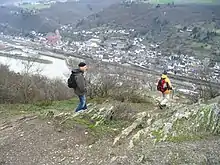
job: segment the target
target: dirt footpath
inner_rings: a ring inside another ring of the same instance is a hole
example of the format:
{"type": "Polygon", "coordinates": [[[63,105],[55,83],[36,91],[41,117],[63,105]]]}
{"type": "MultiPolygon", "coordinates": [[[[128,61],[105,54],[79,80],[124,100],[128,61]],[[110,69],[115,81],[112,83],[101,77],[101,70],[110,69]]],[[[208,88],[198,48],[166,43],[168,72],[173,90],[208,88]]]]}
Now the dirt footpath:
{"type": "Polygon", "coordinates": [[[136,145],[133,150],[128,150],[126,145],[129,142],[124,142],[114,148],[112,145],[113,141],[113,137],[107,137],[100,139],[96,138],[89,130],[81,125],[74,125],[73,129],[61,129],[56,125],[50,121],[43,120],[31,115],[24,117],[25,116],[16,117],[9,121],[0,122],[0,165],[119,165],[117,164],[125,165],[159,165],[157,164],[166,165],[175,165],[179,164],[196,165],[204,164],[209,165],[220,165],[220,141],[219,137],[214,137],[213,139],[178,143],[170,143],[166,142],[153,145],[152,144],[150,139],[146,139],[140,142],[140,144],[136,145]]]}
{"type": "Polygon", "coordinates": [[[90,142],[91,138],[89,134],[85,128],[79,126],[74,129],[62,131],[54,126],[50,124],[50,122],[40,120],[34,116],[29,116],[27,117],[19,117],[12,120],[0,124],[0,165],[41,165],[46,164],[50,165],[55,164],[67,164],[72,163],[80,157],[80,152],[76,152],[81,145],[86,145],[90,142]]]}

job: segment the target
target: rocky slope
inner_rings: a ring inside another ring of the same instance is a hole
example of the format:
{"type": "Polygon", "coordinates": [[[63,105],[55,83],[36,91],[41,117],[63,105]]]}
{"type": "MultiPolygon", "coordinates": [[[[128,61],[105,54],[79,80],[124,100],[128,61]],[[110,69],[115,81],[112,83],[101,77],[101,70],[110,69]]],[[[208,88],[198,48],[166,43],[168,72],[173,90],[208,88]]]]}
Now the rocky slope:
{"type": "Polygon", "coordinates": [[[195,104],[189,105],[185,103],[185,98],[175,97],[169,108],[162,110],[158,109],[153,98],[149,100],[151,102],[141,104],[123,103],[111,100],[103,102],[92,101],[88,111],[77,114],[71,113],[69,108],[75,105],[74,101],[69,101],[64,104],[60,102],[53,105],[44,103],[36,104],[25,108],[25,106],[18,106],[13,110],[12,106],[10,111],[6,111],[7,106],[1,108],[1,119],[7,113],[7,118],[1,122],[0,129],[0,150],[2,154],[0,156],[0,163],[3,165],[14,164],[18,165],[31,164],[35,165],[46,164],[74,164],[79,165],[96,164],[106,164],[110,165],[123,164],[135,165],[140,164],[204,164],[219,164],[220,145],[219,136],[220,127],[219,118],[219,97],[205,104],[195,104]],[[21,117],[14,116],[12,112],[17,112],[21,117]],[[33,115],[28,115],[31,111],[33,115]]]}

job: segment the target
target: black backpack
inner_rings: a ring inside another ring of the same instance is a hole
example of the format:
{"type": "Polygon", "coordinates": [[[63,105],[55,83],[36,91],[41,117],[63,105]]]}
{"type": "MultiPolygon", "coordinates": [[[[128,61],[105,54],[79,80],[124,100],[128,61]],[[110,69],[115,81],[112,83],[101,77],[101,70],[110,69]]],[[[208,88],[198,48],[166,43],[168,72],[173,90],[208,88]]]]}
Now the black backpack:
{"type": "Polygon", "coordinates": [[[74,88],[74,90],[77,86],[75,74],[72,73],[68,79],[67,84],[68,82],[68,87],[70,88],[74,88]]]}

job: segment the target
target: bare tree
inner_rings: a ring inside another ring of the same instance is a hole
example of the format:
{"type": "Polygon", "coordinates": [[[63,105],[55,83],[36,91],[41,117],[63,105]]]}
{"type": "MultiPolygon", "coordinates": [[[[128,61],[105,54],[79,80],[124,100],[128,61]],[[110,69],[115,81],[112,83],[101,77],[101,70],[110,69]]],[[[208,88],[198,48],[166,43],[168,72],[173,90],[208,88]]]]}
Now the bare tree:
{"type": "Polygon", "coordinates": [[[205,59],[203,62],[203,66],[201,66],[199,71],[199,75],[202,80],[205,80],[206,83],[203,85],[198,86],[199,96],[200,100],[201,98],[207,100],[213,98],[214,98],[220,94],[218,90],[217,91],[215,87],[213,87],[212,82],[211,75],[212,71],[208,65],[209,65],[209,60],[205,59]]]}
{"type": "Polygon", "coordinates": [[[23,67],[21,73],[15,73],[14,71],[10,71],[8,66],[0,64],[0,77],[1,75],[0,84],[0,103],[26,103],[39,101],[44,100],[58,100],[67,99],[73,96],[72,93],[67,86],[63,81],[64,80],[56,79],[50,79],[45,76],[42,75],[43,68],[41,64],[39,64],[39,58],[35,63],[34,58],[29,57],[31,58],[26,57],[21,63],[23,67]]]}
{"type": "Polygon", "coordinates": [[[29,77],[29,76],[34,74],[39,75],[40,75],[43,70],[44,69],[39,66],[37,66],[37,63],[30,57],[32,56],[28,56],[27,59],[28,60],[22,61],[21,62],[24,68],[22,71],[23,77],[23,79],[21,81],[21,82],[23,89],[24,100],[26,100],[26,102],[29,102],[30,97],[29,96],[32,89],[33,91],[33,85],[34,87],[35,83],[32,78],[31,80],[29,77]]]}
{"type": "Polygon", "coordinates": [[[79,59],[69,57],[65,59],[66,66],[67,66],[70,71],[74,68],[78,66],[79,60],[79,59]]]}

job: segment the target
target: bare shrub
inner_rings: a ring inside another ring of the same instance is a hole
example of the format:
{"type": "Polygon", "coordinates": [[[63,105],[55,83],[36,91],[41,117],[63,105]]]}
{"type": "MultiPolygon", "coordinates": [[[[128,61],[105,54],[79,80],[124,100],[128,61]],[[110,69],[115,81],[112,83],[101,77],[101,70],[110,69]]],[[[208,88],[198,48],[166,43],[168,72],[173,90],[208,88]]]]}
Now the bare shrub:
{"type": "Polygon", "coordinates": [[[217,89],[216,91],[215,89],[212,85],[210,81],[205,85],[201,85],[198,87],[199,95],[199,99],[202,99],[206,101],[216,97],[220,95],[220,94],[217,89]]]}
{"type": "Polygon", "coordinates": [[[46,78],[48,77],[37,75],[39,74],[33,75],[31,75],[26,72],[22,73],[23,74],[12,72],[14,71],[10,71],[8,66],[2,65],[0,63],[0,78],[1,76],[0,83],[0,103],[30,103],[38,101],[47,100],[62,100],[67,99],[73,96],[72,91],[70,91],[66,84],[60,80],[57,79],[53,80],[46,78]]]}
{"type": "Polygon", "coordinates": [[[134,117],[137,112],[135,109],[133,109],[131,105],[127,103],[121,103],[119,104],[118,104],[113,108],[111,113],[109,114],[108,119],[109,120],[118,120],[122,121],[120,120],[127,121],[133,121],[134,119],[134,117]]]}
{"type": "Polygon", "coordinates": [[[112,76],[109,76],[104,74],[92,73],[94,74],[90,74],[87,78],[87,87],[88,89],[87,94],[90,98],[99,97],[108,97],[110,95],[110,91],[114,90],[117,86],[118,82],[116,77],[112,76]]]}
{"type": "MultiPolygon", "coordinates": [[[[112,94],[111,97],[116,100],[119,101],[124,102],[139,103],[149,103],[150,101],[143,95],[139,92],[136,92],[134,89],[131,91],[117,92],[112,94]]],[[[119,88],[118,91],[122,91],[123,89],[124,88],[119,88]]]]}
{"type": "MultiPolygon", "coordinates": [[[[154,90],[153,86],[154,84],[146,80],[152,79],[152,77],[148,78],[147,77],[143,75],[133,77],[131,76],[126,68],[122,68],[118,69],[117,64],[115,67],[109,66],[100,62],[94,63],[89,62],[89,60],[85,62],[89,65],[89,70],[86,74],[87,84],[87,95],[90,99],[101,98],[111,98],[122,102],[129,101],[127,102],[138,103],[144,103],[149,102],[149,99],[144,96],[144,90],[147,90],[142,86],[149,86],[149,90],[154,90]]],[[[76,62],[72,59],[67,59],[66,62],[69,68],[73,68],[77,66],[76,62]]]]}
{"type": "Polygon", "coordinates": [[[118,101],[124,102],[141,103],[145,103],[150,101],[143,95],[143,91],[141,94],[141,90],[140,83],[122,75],[114,73],[115,74],[107,74],[103,72],[94,72],[89,74],[87,77],[88,86],[88,90],[87,95],[92,99],[97,97],[106,98],[111,98],[118,101]]]}
{"type": "Polygon", "coordinates": [[[53,103],[53,101],[51,100],[46,100],[42,101],[34,103],[35,106],[43,107],[47,107],[52,105],[53,103]]]}
{"type": "Polygon", "coordinates": [[[204,64],[200,70],[200,73],[199,74],[201,79],[206,81],[207,82],[203,85],[198,86],[197,89],[199,93],[199,99],[201,99],[208,100],[216,97],[220,95],[219,90],[216,90],[216,87],[213,86],[211,81],[210,76],[211,72],[212,72],[208,66],[209,65],[205,63],[204,61],[204,64]]]}

